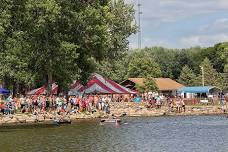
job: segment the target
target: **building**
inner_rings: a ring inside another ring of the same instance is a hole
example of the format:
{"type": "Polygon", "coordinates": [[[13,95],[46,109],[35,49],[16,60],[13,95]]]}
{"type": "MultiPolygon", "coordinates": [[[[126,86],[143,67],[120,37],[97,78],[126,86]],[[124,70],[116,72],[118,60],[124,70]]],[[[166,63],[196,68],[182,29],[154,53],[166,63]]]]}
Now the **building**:
{"type": "Polygon", "coordinates": [[[179,93],[185,98],[193,98],[197,97],[197,96],[201,98],[202,97],[208,97],[210,95],[215,96],[213,95],[218,95],[222,90],[219,88],[215,86],[194,86],[192,87],[184,87],[178,90],[178,94],[179,93]]]}
{"type": "MultiPolygon", "coordinates": [[[[154,78],[154,80],[158,88],[158,92],[161,94],[168,96],[173,95],[171,96],[175,96],[177,94],[177,90],[184,87],[185,86],[169,78],[154,78]]],[[[136,89],[136,85],[137,85],[141,86],[145,84],[144,83],[145,78],[130,78],[126,80],[121,83],[121,85],[122,85],[132,90],[138,90],[136,89]]]]}

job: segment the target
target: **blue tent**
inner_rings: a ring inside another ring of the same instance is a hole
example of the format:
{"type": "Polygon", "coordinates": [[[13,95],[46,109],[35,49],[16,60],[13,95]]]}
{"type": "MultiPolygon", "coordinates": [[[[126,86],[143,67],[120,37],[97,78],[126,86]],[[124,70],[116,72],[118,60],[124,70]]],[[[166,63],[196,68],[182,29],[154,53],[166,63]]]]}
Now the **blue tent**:
{"type": "Polygon", "coordinates": [[[218,92],[222,90],[214,86],[197,86],[195,87],[184,87],[178,90],[179,93],[211,93],[209,92],[214,91],[218,92]]]}
{"type": "Polygon", "coordinates": [[[141,102],[142,99],[139,97],[135,97],[135,99],[134,97],[132,101],[135,102],[141,102]]]}
{"type": "Polygon", "coordinates": [[[0,88],[0,94],[10,94],[10,91],[2,88],[0,88]]]}

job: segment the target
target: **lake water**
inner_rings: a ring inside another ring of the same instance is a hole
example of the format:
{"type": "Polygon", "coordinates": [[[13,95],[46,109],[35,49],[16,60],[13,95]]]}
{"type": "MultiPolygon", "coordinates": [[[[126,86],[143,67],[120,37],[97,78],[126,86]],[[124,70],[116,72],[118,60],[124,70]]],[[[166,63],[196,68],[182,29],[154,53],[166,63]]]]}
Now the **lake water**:
{"type": "Polygon", "coordinates": [[[51,152],[73,152],[77,151],[82,152],[216,152],[228,152],[228,119],[224,116],[187,116],[185,117],[154,117],[132,118],[123,118],[126,123],[119,126],[103,126],[99,125],[98,120],[88,121],[83,121],[69,125],[57,126],[43,126],[31,127],[33,126],[2,128],[0,130],[0,152],[15,151],[26,151],[30,152],[34,151],[51,152]]]}

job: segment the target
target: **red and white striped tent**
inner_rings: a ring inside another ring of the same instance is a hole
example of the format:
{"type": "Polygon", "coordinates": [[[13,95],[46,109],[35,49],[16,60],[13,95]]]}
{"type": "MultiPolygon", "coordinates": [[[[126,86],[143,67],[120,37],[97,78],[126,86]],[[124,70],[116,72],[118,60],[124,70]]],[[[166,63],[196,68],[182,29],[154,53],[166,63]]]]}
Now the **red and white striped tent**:
{"type": "Polygon", "coordinates": [[[58,90],[59,88],[57,84],[55,83],[52,84],[52,89],[51,90],[52,94],[57,95],[58,94],[58,90]]]}
{"type": "Polygon", "coordinates": [[[81,94],[80,89],[82,89],[84,86],[79,82],[81,81],[74,81],[74,83],[70,85],[70,89],[68,93],[68,95],[80,95],[81,94]]]}
{"type": "Polygon", "coordinates": [[[93,74],[91,78],[88,82],[87,85],[80,89],[80,91],[86,94],[133,94],[137,93],[133,91],[120,85],[113,81],[109,79],[107,79],[100,75],[95,73],[96,74],[93,74]]]}
{"type": "MultiPolygon", "coordinates": [[[[42,86],[42,87],[32,90],[26,93],[28,95],[43,95],[47,93],[47,87],[46,86],[42,86]]],[[[52,89],[51,90],[52,94],[56,95],[58,91],[58,85],[55,83],[52,84],[52,89]]]]}
{"type": "Polygon", "coordinates": [[[43,87],[38,88],[30,91],[25,94],[29,95],[37,95],[46,94],[46,87],[43,86],[43,87]]]}

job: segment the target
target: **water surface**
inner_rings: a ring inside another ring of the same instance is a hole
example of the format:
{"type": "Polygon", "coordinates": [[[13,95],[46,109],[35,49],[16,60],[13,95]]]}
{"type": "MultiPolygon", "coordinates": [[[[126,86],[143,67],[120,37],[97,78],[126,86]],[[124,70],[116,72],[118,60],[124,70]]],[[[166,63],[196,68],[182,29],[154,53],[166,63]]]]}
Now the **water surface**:
{"type": "Polygon", "coordinates": [[[56,152],[73,152],[77,151],[84,152],[178,152],[224,152],[228,152],[228,119],[224,116],[188,116],[184,117],[154,117],[132,118],[124,118],[124,122],[128,123],[120,126],[100,126],[97,120],[91,121],[83,121],[70,125],[56,126],[22,127],[0,128],[0,151],[25,151],[34,152],[38,151],[49,152],[53,151],[56,152]]]}

